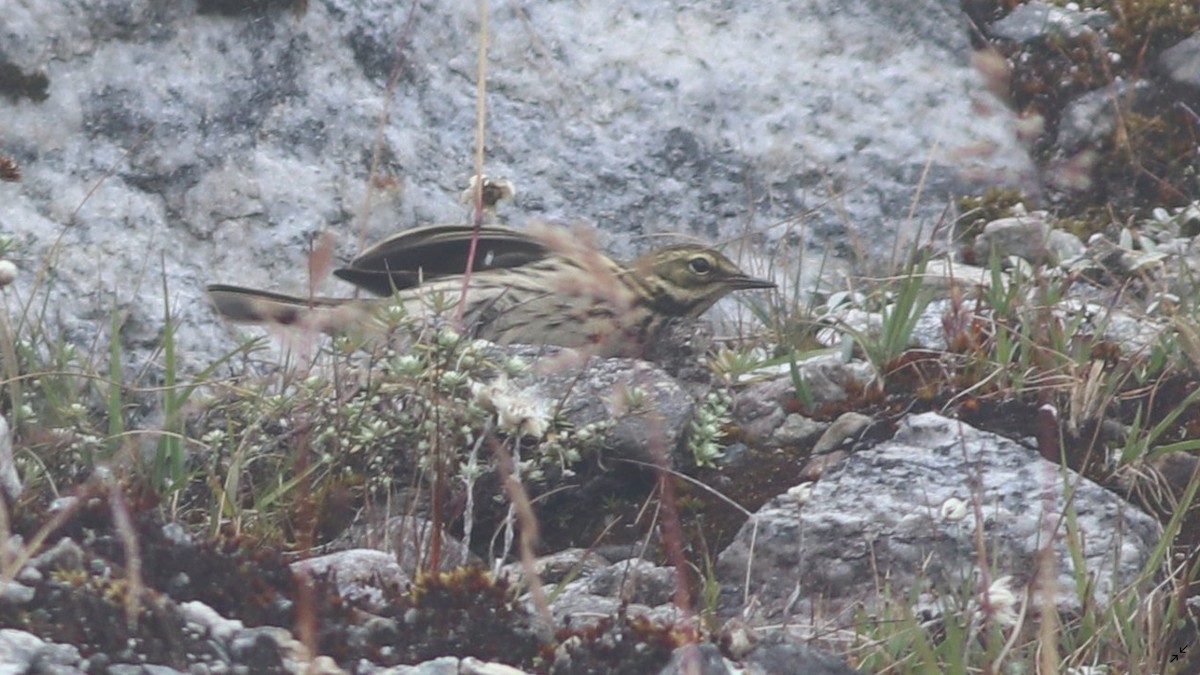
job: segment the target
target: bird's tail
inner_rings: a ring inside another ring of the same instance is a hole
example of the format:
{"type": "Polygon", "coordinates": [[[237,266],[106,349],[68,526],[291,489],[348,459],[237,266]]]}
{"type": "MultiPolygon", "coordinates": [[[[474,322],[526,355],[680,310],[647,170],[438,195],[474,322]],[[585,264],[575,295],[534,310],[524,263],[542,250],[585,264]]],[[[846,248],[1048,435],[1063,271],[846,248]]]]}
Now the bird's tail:
{"type": "Polygon", "coordinates": [[[207,294],[216,311],[227,320],[235,323],[269,325],[293,326],[328,333],[337,333],[345,330],[348,325],[359,324],[369,316],[369,310],[362,301],[348,299],[293,296],[226,284],[213,284],[206,287],[207,294]]]}

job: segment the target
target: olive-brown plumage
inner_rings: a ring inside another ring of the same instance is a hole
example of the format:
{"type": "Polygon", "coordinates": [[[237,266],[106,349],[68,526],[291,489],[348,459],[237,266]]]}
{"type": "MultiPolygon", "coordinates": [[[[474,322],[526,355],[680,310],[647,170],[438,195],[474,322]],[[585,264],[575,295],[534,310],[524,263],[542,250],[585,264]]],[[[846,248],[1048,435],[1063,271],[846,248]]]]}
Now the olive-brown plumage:
{"type": "MultiPolygon", "coordinates": [[[[623,266],[566,231],[552,230],[531,234],[494,226],[481,227],[463,317],[472,335],[500,343],[548,344],[587,349],[604,356],[641,354],[671,320],[697,318],[721,298],[736,290],[773,288],[772,282],[748,276],[724,255],[712,248],[691,244],[677,245],[651,252],[623,266]]],[[[388,299],[372,300],[297,297],[228,285],[210,285],[207,292],[218,312],[231,322],[296,325],[335,334],[352,325],[366,325],[379,307],[400,304],[409,316],[429,316],[432,306],[455,302],[460,295],[474,229],[468,226],[433,226],[402,232],[369,249],[335,274],[367,291],[388,299]]]]}

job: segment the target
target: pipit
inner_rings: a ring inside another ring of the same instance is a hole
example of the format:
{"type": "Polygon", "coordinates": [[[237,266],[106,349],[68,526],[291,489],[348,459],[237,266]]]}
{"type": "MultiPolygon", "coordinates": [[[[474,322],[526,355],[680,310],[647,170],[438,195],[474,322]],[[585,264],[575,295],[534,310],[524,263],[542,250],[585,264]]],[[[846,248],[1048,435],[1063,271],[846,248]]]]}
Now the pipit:
{"type": "MultiPolygon", "coordinates": [[[[695,319],[726,295],[737,290],[774,288],[774,282],[749,276],[716,249],[692,244],[674,245],[644,255],[626,265],[615,262],[577,234],[555,228],[529,233],[496,226],[481,227],[462,314],[464,326],[473,336],[504,344],[548,344],[580,349],[602,356],[638,356],[659,337],[666,326],[677,320],[695,319]]],[[[305,298],[222,284],[211,285],[206,289],[217,311],[232,322],[299,326],[332,334],[370,323],[381,308],[400,306],[406,315],[427,318],[435,308],[459,303],[474,229],[468,226],[432,226],[402,232],[372,247],[334,274],[383,299],[305,298]]]]}

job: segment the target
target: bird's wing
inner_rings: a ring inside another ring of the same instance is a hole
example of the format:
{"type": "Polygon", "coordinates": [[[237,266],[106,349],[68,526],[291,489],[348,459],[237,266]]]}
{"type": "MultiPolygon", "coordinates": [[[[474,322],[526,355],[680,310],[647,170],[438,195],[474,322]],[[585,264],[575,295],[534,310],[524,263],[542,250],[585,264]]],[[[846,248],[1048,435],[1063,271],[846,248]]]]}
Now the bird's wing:
{"type": "MultiPolygon", "coordinates": [[[[375,245],[356,258],[347,267],[335,271],[336,276],[377,295],[390,295],[396,291],[415,287],[424,281],[463,274],[466,270],[474,228],[460,225],[438,225],[401,232],[375,245]]],[[[485,226],[479,229],[479,240],[472,271],[513,268],[543,259],[552,254],[547,246],[537,238],[518,231],[496,226],[485,226]]]]}

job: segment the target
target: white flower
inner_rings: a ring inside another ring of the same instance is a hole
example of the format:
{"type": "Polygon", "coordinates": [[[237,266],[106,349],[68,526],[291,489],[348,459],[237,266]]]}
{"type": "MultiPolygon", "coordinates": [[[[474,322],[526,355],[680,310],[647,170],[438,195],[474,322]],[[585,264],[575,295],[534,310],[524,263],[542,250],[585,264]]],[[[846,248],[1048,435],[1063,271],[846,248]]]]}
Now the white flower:
{"type": "Polygon", "coordinates": [[[986,593],[985,605],[989,612],[989,619],[1005,626],[1015,625],[1018,617],[1017,610],[1018,599],[1012,588],[1012,576],[1002,576],[993,581],[990,585],[986,593]]]}
{"type": "Polygon", "coordinates": [[[940,515],[943,520],[948,521],[960,521],[965,518],[968,513],[968,504],[964,501],[955,497],[951,497],[941,504],[940,515]]]}
{"type": "Polygon", "coordinates": [[[787,490],[787,494],[793,498],[800,505],[804,505],[811,501],[814,482],[809,481],[797,485],[787,490]]]}
{"type": "Polygon", "coordinates": [[[0,287],[7,286],[14,282],[18,273],[18,269],[14,263],[8,260],[0,260],[0,287]]]}
{"type": "Polygon", "coordinates": [[[502,376],[488,384],[472,383],[471,389],[476,401],[481,407],[494,413],[497,419],[497,428],[509,436],[543,438],[550,425],[549,407],[544,400],[528,396],[524,391],[515,391],[510,385],[506,377],[502,376]]]}
{"type": "Polygon", "coordinates": [[[498,428],[511,435],[526,437],[543,438],[548,428],[550,420],[544,405],[537,401],[525,397],[515,396],[497,406],[498,428]]]}

